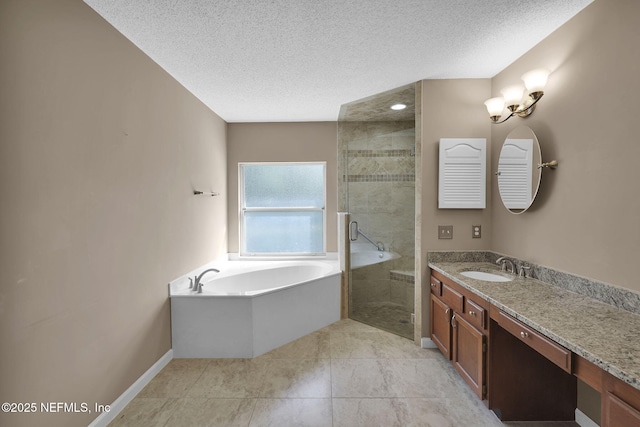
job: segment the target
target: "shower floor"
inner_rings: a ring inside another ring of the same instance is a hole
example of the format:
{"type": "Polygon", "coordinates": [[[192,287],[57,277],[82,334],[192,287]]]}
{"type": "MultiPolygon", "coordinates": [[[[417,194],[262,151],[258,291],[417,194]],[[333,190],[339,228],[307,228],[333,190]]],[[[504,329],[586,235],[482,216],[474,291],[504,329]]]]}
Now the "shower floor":
{"type": "Polygon", "coordinates": [[[402,305],[389,302],[371,302],[358,307],[357,309],[350,313],[350,318],[357,321],[412,340],[414,339],[414,326],[411,322],[411,313],[402,305]]]}

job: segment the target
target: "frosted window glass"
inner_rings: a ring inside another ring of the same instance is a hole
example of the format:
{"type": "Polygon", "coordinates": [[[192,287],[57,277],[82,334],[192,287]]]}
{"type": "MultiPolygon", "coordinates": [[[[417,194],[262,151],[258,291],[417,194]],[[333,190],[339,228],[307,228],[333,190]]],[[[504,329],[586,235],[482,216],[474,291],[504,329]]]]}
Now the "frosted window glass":
{"type": "Polygon", "coordinates": [[[323,254],[325,249],[325,177],[326,163],[269,163],[240,164],[241,192],[241,253],[245,255],[274,254],[280,255],[323,254]]]}
{"type": "Polygon", "coordinates": [[[324,207],[324,164],[263,165],[259,165],[244,165],[245,207],[249,208],[256,207],[315,207],[320,208],[324,207]]]}
{"type": "Polygon", "coordinates": [[[323,211],[297,212],[265,212],[247,211],[244,216],[245,244],[247,253],[323,253],[323,211]]]}

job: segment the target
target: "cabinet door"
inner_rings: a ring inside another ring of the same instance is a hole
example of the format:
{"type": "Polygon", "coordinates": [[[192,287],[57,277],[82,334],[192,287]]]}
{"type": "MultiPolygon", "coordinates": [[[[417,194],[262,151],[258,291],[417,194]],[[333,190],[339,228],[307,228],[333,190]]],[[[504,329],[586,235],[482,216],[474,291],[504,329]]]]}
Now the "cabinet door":
{"type": "Polygon", "coordinates": [[[640,390],[639,390],[604,372],[603,379],[602,406],[602,427],[636,427],[640,426],[640,390]]]}
{"type": "Polygon", "coordinates": [[[459,373],[481,399],[484,397],[486,340],[486,336],[456,313],[453,317],[451,322],[453,327],[453,340],[452,362],[459,373]]]}
{"type": "Polygon", "coordinates": [[[610,392],[608,392],[603,395],[603,418],[602,423],[603,427],[613,427],[617,426],[634,427],[640,426],[640,411],[610,392]]]}
{"type": "Polygon", "coordinates": [[[451,309],[433,294],[429,295],[431,300],[430,309],[431,338],[447,359],[451,359],[451,325],[450,321],[451,317],[451,309]]]}

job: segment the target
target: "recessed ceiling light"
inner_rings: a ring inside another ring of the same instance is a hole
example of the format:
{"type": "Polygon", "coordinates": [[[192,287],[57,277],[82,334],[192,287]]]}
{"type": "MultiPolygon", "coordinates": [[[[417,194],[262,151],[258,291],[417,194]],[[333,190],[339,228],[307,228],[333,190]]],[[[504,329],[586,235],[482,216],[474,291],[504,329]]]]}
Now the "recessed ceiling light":
{"type": "Polygon", "coordinates": [[[395,104],[390,107],[393,110],[402,110],[406,108],[406,105],[401,103],[397,103],[399,104],[395,104]]]}

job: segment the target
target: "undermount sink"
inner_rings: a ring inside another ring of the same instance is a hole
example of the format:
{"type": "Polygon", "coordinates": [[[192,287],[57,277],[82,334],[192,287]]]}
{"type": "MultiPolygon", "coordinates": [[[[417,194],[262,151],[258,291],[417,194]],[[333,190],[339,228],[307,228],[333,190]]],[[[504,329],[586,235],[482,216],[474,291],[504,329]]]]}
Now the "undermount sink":
{"type": "Polygon", "coordinates": [[[512,280],[512,278],[497,274],[490,273],[481,271],[465,271],[460,273],[464,276],[474,279],[479,280],[495,282],[507,282],[512,280]]]}

